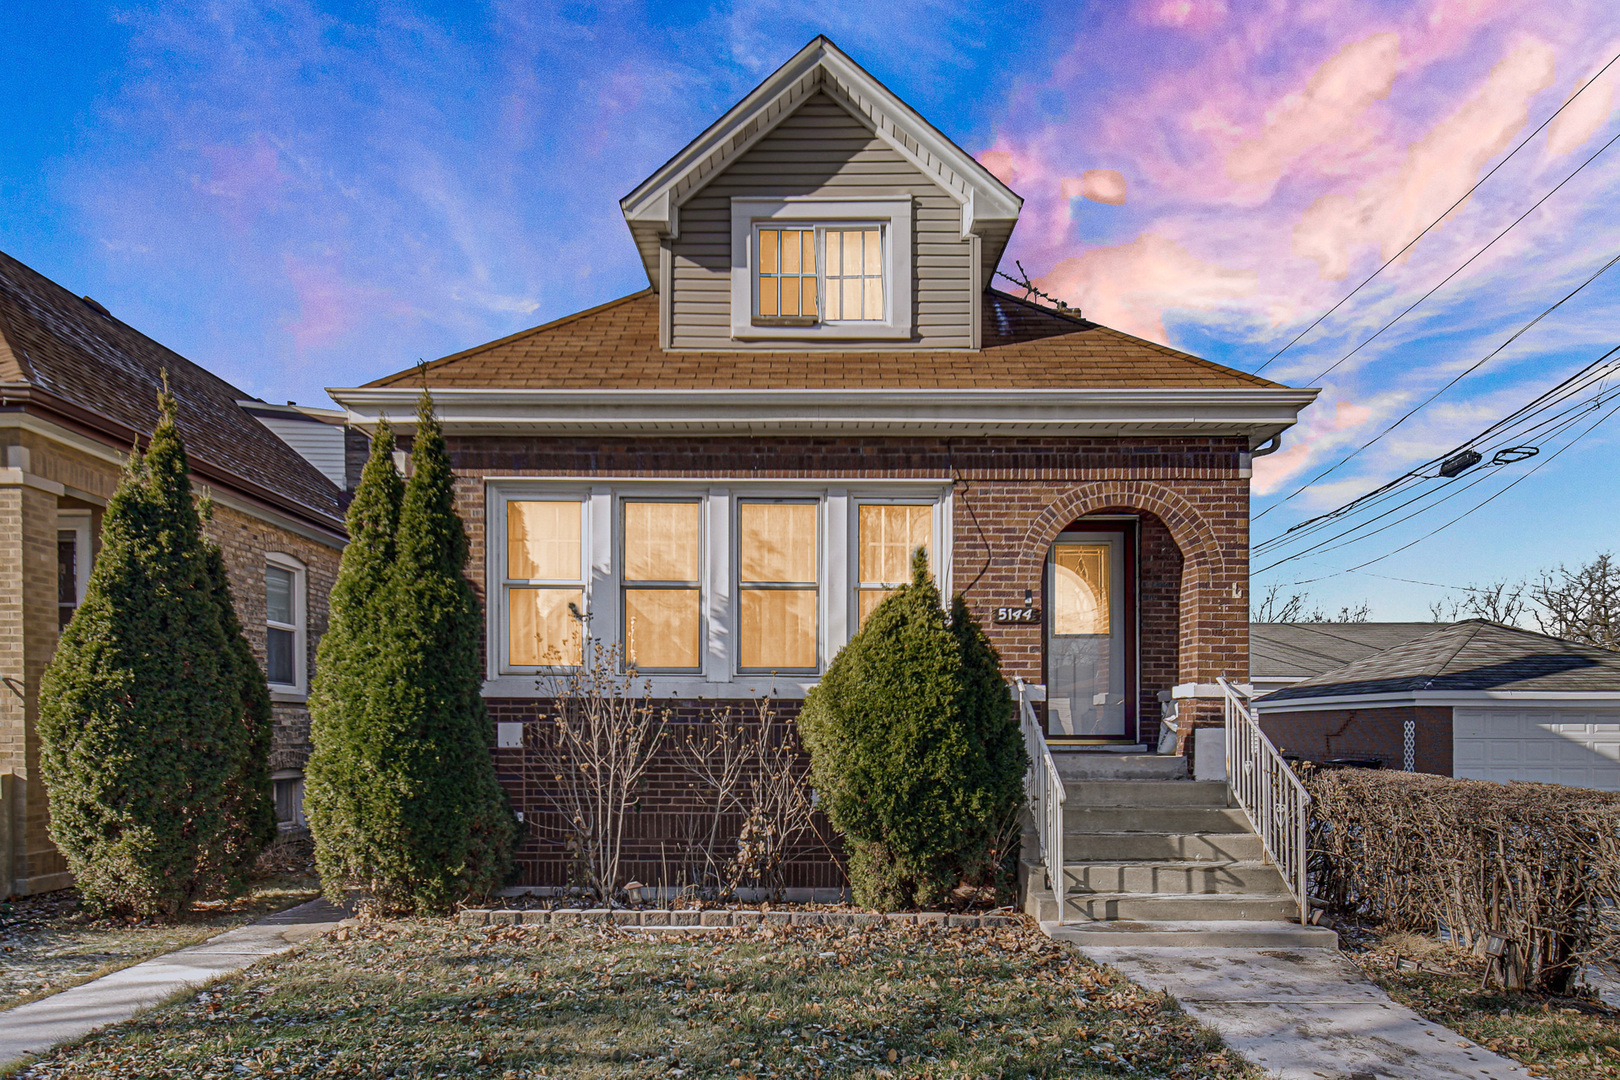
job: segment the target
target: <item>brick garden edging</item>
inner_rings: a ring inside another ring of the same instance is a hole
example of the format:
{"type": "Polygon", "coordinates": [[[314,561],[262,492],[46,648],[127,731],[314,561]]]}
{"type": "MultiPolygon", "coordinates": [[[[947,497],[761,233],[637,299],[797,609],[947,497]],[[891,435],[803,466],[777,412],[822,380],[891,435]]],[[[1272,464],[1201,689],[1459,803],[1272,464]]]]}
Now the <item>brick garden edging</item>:
{"type": "Polygon", "coordinates": [[[855,912],[665,909],[640,910],[616,909],[497,910],[471,909],[459,912],[458,923],[468,926],[503,925],[536,925],[569,926],[593,923],[632,927],[685,928],[717,928],[768,925],[820,926],[933,925],[967,928],[996,928],[1017,926],[1022,921],[1016,916],[959,914],[940,912],[878,914],[855,912]]]}

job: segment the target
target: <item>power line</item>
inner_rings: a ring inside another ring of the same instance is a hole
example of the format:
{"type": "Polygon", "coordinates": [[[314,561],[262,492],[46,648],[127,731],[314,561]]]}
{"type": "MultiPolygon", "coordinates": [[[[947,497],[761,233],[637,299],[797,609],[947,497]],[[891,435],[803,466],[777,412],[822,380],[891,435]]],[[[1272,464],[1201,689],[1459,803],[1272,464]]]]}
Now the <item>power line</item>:
{"type": "Polygon", "coordinates": [[[1310,385],[1316,385],[1339,366],[1346,362],[1448,283],[1545,202],[1620,138],[1617,134],[1495,236],[1427,292],[1336,361],[1310,380],[1310,385]]]}
{"type": "Polygon", "coordinates": [[[1517,330],[1493,350],[1467,368],[1355,450],[1255,516],[1254,520],[1258,520],[1277,506],[1292,499],[1355,458],[1440,396],[1463,378],[1480,368],[1554,311],[1583,290],[1620,260],[1618,253],[1577,287],[1555,302],[1517,330]]]}
{"type": "Polygon", "coordinates": [[[1259,366],[1253,373],[1259,373],[1357,294],[1404,254],[1460,205],[1570,105],[1620,59],[1620,53],[1613,58],[1566,101],[1456,201],[1356,287],[1259,366]]]}

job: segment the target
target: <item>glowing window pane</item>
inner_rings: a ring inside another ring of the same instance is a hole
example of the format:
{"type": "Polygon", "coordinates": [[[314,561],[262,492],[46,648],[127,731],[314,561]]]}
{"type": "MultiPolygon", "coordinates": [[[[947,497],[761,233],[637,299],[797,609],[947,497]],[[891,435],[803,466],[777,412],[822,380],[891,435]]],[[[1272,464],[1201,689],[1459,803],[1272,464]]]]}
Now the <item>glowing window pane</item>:
{"type": "Polygon", "coordinates": [[[515,501],[507,503],[507,577],[514,579],[549,580],[579,580],[581,575],[581,503],[577,501],[515,501]]]}
{"type": "Polygon", "coordinates": [[[701,643],[700,592],[694,588],[682,589],[629,589],[625,591],[626,653],[630,664],[639,669],[700,668],[701,643]]]}
{"type": "Polygon", "coordinates": [[[897,584],[909,582],[912,556],[918,547],[929,548],[931,541],[932,507],[927,505],[900,505],[862,504],[858,510],[858,580],[864,584],[897,584]]]}
{"type": "Polygon", "coordinates": [[[509,664],[520,666],[575,666],[581,662],[582,627],[567,608],[570,603],[583,612],[583,591],[576,588],[513,588],[509,592],[509,664]]]}
{"type": "Polygon", "coordinates": [[[760,266],[762,273],[778,273],[779,259],[778,253],[780,234],[777,230],[761,230],[760,235],[760,266]]]}
{"type": "Polygon", "coordinates": [[[758,230],[759,257],[757,275],[758,313],[762,317],[802,318],[816,316],[817,276],[814,229],[787,229],[776,228],[758,230]]]}
{"type": "Polygon", "coordinates": [[[858,591],[858,620],[857,627],[863,626],[870,614],[888,597],[898,590],[891,589],[874,589],[864,588],[858,591]]]}
{"type": "Polygon", "coordinates": [[[868,227],[856,229],[827,229],[825,235],[827,273],[825,295],[828,319],[847,321],[874,321],[883,318],[883,262],[880,229],[868,227]]]}
{"type": "Polygon", "coordinates": [[[743,668],[776,670],[791,669],[814,669],[817,664],[817,592],[812,589],[743,589],[740,594],[739,659],[743,668]]]}
{"type": "Polygon", "coordinates": [[[1110,633],[1109,594],[1109,547],[1105,544],[1079,544],[1063,543],[1055,546],[1053,556],[1052,633],[1059,635],[1106,635],[1110,633]]]}
{"type": "Polygon", "coordinates": [[[698,579],[701,553],[701,508],[698,502],[672,502],[626,501],[623,505],[624,527],[624,577],[630,581],[683,581],[694,582],[698,579]]]}
{"type": "Polygon", "coordinates": [[[807,583],[817,581],[817,505],[810,503],[791,503],[785,504],[744,502],[739,507],[739,579],[745,583],[807,583]]]}

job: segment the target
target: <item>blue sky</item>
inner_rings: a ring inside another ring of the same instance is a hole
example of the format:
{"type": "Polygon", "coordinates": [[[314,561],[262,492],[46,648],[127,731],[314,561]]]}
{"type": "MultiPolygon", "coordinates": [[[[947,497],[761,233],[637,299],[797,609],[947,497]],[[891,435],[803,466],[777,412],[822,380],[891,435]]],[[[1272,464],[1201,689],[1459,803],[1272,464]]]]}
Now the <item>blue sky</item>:
{"type": "MultiPolygon", "coordinates": [[[[1593,0],[1535,6],[1488,0],[1339,3],[1140,0],[1087,4],[864,3],[784,5],[219,3],[15,4],[0,50],[0,94],[12,107],[0,133],[0,247],[266,400],[326,404],[324,386],[351,385],[633,291],[646,283],[616,200],[818,31],[835,41],[1027,198],[1011,252],[1049,290],[1105,322],[1251,371],[1430,222],[1620,50],[1620,10],[1593,0]]],[[[1490,362],[1326,480],[1283,498],[1375,434],[1620,252],[1620,146],[1605,152],[1469,268],[1324,380],[1322,400],[1256,474],[1256,536],[1261,539],[1397,475],[1520,405],[1620,340],[1620,267],[1604,275],[1490,362]]],[[[1421,617],[1444,590],[1391,578],[1464,586],[1582,559],[1615,544],[1620,416],[1563,453],[1503,469],[1445,507],[1461,511],[1539,464],[1538,472],[1454,526],[1386,560],[1346,573],[1456,515],[1436,511],[1344,549],[1286,563],[1260,578],[1305,590],[1326,606],[1369,599],[1378,618],[1421,617]]],[[[1268,376],[1303,386],[1450,272],[1620,131],[1618,64],[1373,284],[1265,370],[1268,376]]]]}

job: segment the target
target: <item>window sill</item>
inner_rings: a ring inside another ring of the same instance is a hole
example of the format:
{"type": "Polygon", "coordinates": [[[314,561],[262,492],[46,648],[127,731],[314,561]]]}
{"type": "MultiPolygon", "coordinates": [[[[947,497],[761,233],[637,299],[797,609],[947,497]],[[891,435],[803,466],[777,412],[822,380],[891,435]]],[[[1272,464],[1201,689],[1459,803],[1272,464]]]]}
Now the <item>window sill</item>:
{"type": "Polygon", "coordinates": [[[308,699],[308,691],[301,691],[294,688],[279,688],[275,686],[270,686],[270,696],[273,703],[306,703],[308,699]]]}
{"type": "Polygon", "coordinates": [[[908,340],[913,336],[910,326],[899,326],[873,322],[869,323],[811,323],[806,325],[750,324],[733,327],[732,337],[737,340],[797,340],[801,341],[834,340],[841,341],[908,340]]]}

